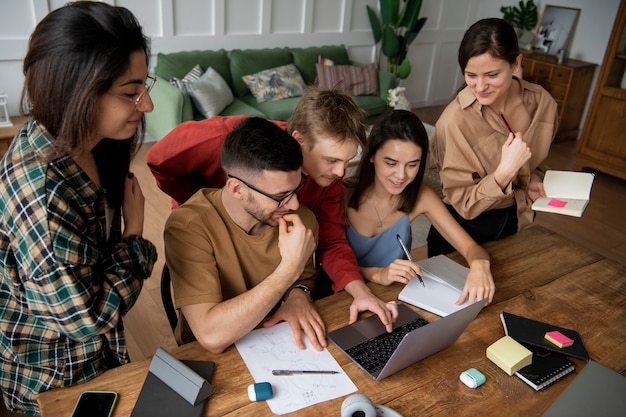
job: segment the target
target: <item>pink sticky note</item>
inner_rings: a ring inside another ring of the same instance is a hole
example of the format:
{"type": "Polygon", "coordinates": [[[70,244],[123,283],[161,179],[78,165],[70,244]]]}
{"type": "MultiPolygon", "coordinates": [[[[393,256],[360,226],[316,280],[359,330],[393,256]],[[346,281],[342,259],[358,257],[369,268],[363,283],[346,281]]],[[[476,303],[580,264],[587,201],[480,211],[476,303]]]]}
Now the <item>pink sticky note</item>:
{"type": "Polygon", "coordinates": [[[560,200],[555,198],[553,198],[548,202],[548,206],[556,207],[558,208],[562,208],[566,206],[567,205],[567,201],[560,200]]]}
{"type": "Polygon", "coordinates": [[[546,332],[544,338],[549,341],[561,348],[571,346],[574,342],[573,340],[564,335],[558,331],[553,331],[549,332],[546,332]]]}

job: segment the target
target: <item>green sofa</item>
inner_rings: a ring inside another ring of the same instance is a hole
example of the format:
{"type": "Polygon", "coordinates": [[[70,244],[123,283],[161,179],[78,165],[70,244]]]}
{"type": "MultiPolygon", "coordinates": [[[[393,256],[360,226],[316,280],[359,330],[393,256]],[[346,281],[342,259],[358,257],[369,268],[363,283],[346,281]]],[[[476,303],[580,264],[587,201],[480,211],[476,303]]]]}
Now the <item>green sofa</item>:
{"type": "MultiPolygon", "coordinates": [[[[335,65],[360,65],[349,60],[347,49],[342,45],[330,46],[295,48],[237,49],[230,51],[222,50],[186,51],[170,53],[159,53],[154,71],[157,81],[151,93],[151,98],[154,104],[154,110],[146,115],[146,130],[153,139],[158,140],[184,121],[193,120],[200,120],[204,118],[194,107],[190,96],[168,82],[173,77],[181,79],[198,63],[204,71],[211,67],[221,75],[233,93],[234,101],[222,111],[221,115],[243,115],[257,116],[274,120],[288,120],[300,97],[293,97],[275,101],[259,103],[251,93],[241,77],[263,70],[293,63],[299,71],[307,85],[312,85],[316,77],[316,65],[319,55],[332,60],[335,65]]],[[[355,96],[355,102],[366,111],[370,124],[387,109],[386,96],[388,89],[397,86],[397,80],[393,74],[385,71],[378,71],[379,95],[355,96]]]]}

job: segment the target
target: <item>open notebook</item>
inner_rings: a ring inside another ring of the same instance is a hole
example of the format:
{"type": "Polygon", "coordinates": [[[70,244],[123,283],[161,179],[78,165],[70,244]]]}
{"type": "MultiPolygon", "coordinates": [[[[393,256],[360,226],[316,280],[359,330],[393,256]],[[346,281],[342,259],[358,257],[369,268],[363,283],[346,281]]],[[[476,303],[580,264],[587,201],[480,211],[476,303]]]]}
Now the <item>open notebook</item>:
{"type": "Polygon", "coordinates": [[[422,275],[425,286],[422,286],[418,279],[412,279],[403,289],[398,296],[398,299],[443,317],[461,309],[467,306],[466,302],[460,305],[455,305],[460,295],[465,284],[469,269],[461,265],[444,255],[440,255],[416,262],[424,270],[422,275]]]}
{"type": "Polygon", "coordinates": [[[543,183],[547,197],[543,198],[538,198],[532,205],[532,210],[581,217],[589,201],[594,177],[593,173],[567,171],[548,170],[545,175],[543,183]]]}

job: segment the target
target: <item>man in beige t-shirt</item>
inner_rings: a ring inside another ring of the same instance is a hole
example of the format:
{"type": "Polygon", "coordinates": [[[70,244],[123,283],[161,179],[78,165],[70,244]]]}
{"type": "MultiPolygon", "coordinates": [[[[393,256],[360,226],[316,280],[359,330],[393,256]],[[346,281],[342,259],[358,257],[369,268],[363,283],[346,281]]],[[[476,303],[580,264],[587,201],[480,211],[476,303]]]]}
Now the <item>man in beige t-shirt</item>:
{"type": "Polygon", "coordinates": [[[241,122],[227,137],[222,148],[221,163],[228,179],[222,189],[201,189],[181,206],[172,212],[166,223],[164,235],[166,259],[171,274],[176,308],[182,313],[176,332],[178,343],[184,343],[195,339],[210,352],[220,353],[257,326],[271,313],[264,326],[269,326],[286,320],[292,328],[297,345],[304,350],[303,332],[316,350],[326,347],[324,324],[311,302],[315,273],[313,255],[317,242],[318,224],[313,213],[299,204],[296,193],[307,181],[301,172],[302,158],[301,147],[295,139],[271,122],[258,118],[249,118],[241,122]]]}

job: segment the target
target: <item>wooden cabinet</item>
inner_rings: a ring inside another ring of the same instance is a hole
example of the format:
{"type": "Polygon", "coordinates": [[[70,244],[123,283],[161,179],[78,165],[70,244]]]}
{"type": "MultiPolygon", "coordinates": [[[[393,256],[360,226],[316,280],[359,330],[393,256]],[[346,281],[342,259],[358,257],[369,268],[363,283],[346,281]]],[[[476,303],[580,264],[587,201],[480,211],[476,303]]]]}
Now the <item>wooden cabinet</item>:
{"type": "Polygon", "coordinates": [[[551,55],[531,53],[525,53],[522,62],[522,75],[524,79],[542,86],[552,95],[558,105],[559,127],[554,141],[576,140],[578,136],[582,117],[594,74],[597,65],[579,60],[569,59],[561,64],[557,63],[556,57],[551,55]]]}
{"type": "Polygon", "coordinates": [[[0,159],[7,150],[14,137],[25,122],[29,118],[22,116],[11,116],[10,118],[13,125],[11,126],[0,127],[0,159]]]}
{"type": "Polygon", "coordinates": [[[626,0],[622,0],[618,12],[592,98],[591,104],[584,124],[575,164],[578,169],[586,167],[592,168],[626,180],[626,32],[626,0]]]}

